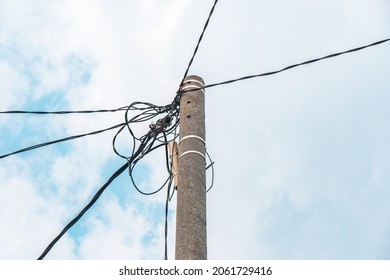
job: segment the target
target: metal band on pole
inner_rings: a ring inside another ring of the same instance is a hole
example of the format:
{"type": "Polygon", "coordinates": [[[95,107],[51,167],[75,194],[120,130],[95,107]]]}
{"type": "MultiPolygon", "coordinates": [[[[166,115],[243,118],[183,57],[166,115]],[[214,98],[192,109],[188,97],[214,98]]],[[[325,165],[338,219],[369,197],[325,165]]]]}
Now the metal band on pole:
{"type": "Polygon", "coordinates": [[[181,154],[179,158],[179,162],[180,160],[184,155],[191,154],[197,154],[204,158],[206,161],[206,157],[201,152],[194,150],[191,150],[187,151],[181,154]]]}
{"type": "Polygon", "coordinates": [[[180,142],[179,140],[179,144],[180,146],[181,142],[187,139],[193,138],[201,140],[204,144],[205,145],[206,143],[204,139],[199,136],[195,135],[186,135],[188,136],[181,137],[180,142]]]}

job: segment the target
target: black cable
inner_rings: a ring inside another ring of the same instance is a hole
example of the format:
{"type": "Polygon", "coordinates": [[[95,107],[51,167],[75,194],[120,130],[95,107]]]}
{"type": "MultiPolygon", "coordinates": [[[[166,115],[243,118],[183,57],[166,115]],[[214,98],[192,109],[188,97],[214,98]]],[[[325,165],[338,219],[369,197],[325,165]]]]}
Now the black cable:
{"type": "Polygon", "coordinates": [[[41,115],[48,114],[82,114],[99,113],[116,112],[120,111],[124,111],[128,108],[126,106],[115,109],[110,109],[90,110],[79,110],[75,111],[71,110],[65,111],[30,111],[16,110],[4,111],[0,111],[0,114],[37,114],[41,115]]]}
{"type": "MultiPolygon", "coordinates": [[[[141,194],[147,196],[153,195],[159,192],[166,186],[170,179],[170,175],[163,184],[157,189],[151,192],[145,192],[140,189],[137,185],[134,180],[133,174],[133,170],[135,166],[139,161],[139,159],[137,159],[133,164],[133,165],[130,169],[129,174],[130,178],[135,189],[141,194]]],[[[164,144],[161,145],[157,147],[160,147],[164,144]]]]}
{"type": "Polygon", "coordinates": [[[148,196],[153,195],[161,191],[166,185],[171,183],[170,181],[172,176],[172,172],[170,167],[169,165],[168,144],[169,142],[165,131],[161,131],[165,140],[163,143],[153,147],[153,145],[157,137],[147,146],[149,147],[145,147],[144,150],[139,157],[132,162],[132,166],[130,167],[129,168],[129,175],[134,187],[140,194],[148,196]],[[147,155],[153,151],[165,145],[165,151],[166,165],[169,176],[168,177],[162,185],[162,186],[157,189],[157,190],[150,192],[145,192],[140,189],[137,185],[134,180],[133,173],[133,171],[138,162],[147,155]]]}
{"type": "Polygon", "coordinates": [[[165,260],[168,260],[168,221],[169,202],[170,201],[169,196],[170,198],[170,192],[173,180],[173,176],[170,176],[170,179],[167,190],[167,195],[165,205],[165,225],[164,238],[165,256],[165,260]]]}
{"type": "MultiPolygon", "coordinates": [[[[124,159],[128,159],[129,158],[119,153],[117,149],[115,144],[119,135],[123,130],[126,126],[126,124],[124,124],[117,132],[113,138],[112,143],[113,150],[115,154],[124,159]]],[[[136,144],[135,141],[134,137],[132,137],[133,141],[133,149],[132,153],[134,153],[135,145],[136,144]]]]}
{"type": "MultiPolygon", "coordinates": [[[[47,247],[43,252],[38,259],[38,260],[42,260],[53,247],[70,228],[79,221],[84,214],[94,205],[101,195],[105,190],[112,182],[115,179],[128,168],[128,165],[141,153],[144,146],[142,144],[134,154],[132,159],[131,159],[118,169],[108,180],[98,191],[93,197],[87,205],[80,211],[78,215],[69,222],[64,228],[53,240],[47,247]]],[[[145,140],[146,141],[145,145],[150,139],[150,138],[145,140]]]]}
{"type": "Polygon", "coordinates": [[[168,143],[167,136],[165,132],[163,132],[163,136],[165,141],[165,155],[166,167],[169,174],[169,181],[167,189],[167,193],[165,205],[165,229],[164,234],[165,260],[168,260],[168,216],[170,197],[170,192],[172,184],[174,179],[174,175],[172,172],[172,167],[170,164],[168,148],[168,143]]]}
{"type": "Polygon", "coordinates": [[[214,163],[211,158],[208,152],[206,150],[206,155],[207,155],[210,161],[210,165],[205,169],[207,170],[210,166],[212,169],[212,179],[210,187],[206,190],[206,194],[207,193],[213,188],[214,182],[215,173],[214,168],[214,163]]]}
{"type": "Polygon", "coordinates": [[[101,195],[111,183],[111,182],[127,169],[128,164],[126,163],[117,170],[109,179],[98,191],[93,197],[87,205],[81,210],[79,214],[68,223],[65,227],[53,240],[38,258],[38,260],[42,260],[50,251],[54,246],[69,229],[79,221],[82,217],[95,203],[101,195]]]}
{"type": "Polygon", "coordinates": [[[205,32],[208,26],[210,20],[212,16],[216,5],[218,1],[219,0],[215,0],[211,10],[203,28],[202,32],[199,38],[193,54],[188,65],[181,82],[180,84],[179,91],[182,86],[187,75],[191,66],[196,55],[200,44],[203,38],[205,32]]]}
{"type": "MultiPolygon", "coordinates": [[[[129,125],[133,123],[144,122],[152,119],[163,113],[168,113],[165,117],[157,121],[161,121],[169,118],[172,123],[172,119],[174,122],[173,126],[169,129],[167,124],[165,128],[167,134],[170,134],[173,129],[178,126],[178,119],[176,115],[178,114],[176,100],[170,104],[165,106],[158,106],[150,103],[140,102],[135,102],[129,105],[125,113],[125,120],[126,126],[133,142],[132,149],[133,154],[136,147],[136,141],[141,141],[141,137],[137,137],[129,125]],[[142,111],[142,112],[130,118],[129,112],[134,110],[138,110],[142,111]]],[[[119,135],[123,131],[124,127],[122,127],[116,134],[113,139],[112,143],[114,152],[119,156],[125,159],[129,157],[124,155],[120,153],[116,147],[116,142],[119,135]]],[[[157,140],[161,142],[159,138],[157,140]]]]}
{"type": "Polygon", "coordinates": [[[68,141],[83,137],[102,133],[122,126],[126,124],[122,123],[108,128],[91,132],[67,137],[56,140],[51,141],[42,143],[24,148],[7,154],[0,155],[0,159],[6,158],[6,157],[20,153],[44,147],[50,145],[56,144],[62,142],[68,141]]]}
{"type": "MultiPolygon", "coordinates": [[[[148,103],[138,102],[132,103],[132,105],[111,110],[84,111],[59,111],[55,112],[33,111],[4,111],[0,113],[18,113],[45,114],[57,114],[80,113],[106,112],[111,111],[111,112],[118,111],[126,110],[126,123],[122,123],[108,128],[91,132],[67,137],[34,145],[11,152],[6,154],[0,155],[0,159],[13,155],[29,151],[51,145],[80,138],[87,136],[98,134],[121,127],[122,128],[118,131],[113,140],[113,144],[114,152],[119,156],[123,158],[128,158],[118,153],[115,147],[115,142],[118,135],[124,128],[124,127],[128,127],[129,131],[130,131],[134,141],[137,139],[132,132],[129,126],[129,123],[138,122],[149,120],[155,117],[163,112],[167,111],[170,105],[164,106],[158,106],[148,103]],[[128,120],[127,113],[132,110],[143,110],[147,111],[152,110],[155,112],[153,114],[149,113],[145,116],[141,117],[144,113],[139,114],[132,118],[128,120]],[[147,107],[137,107],[137,105],[143,105],[147,107]]],[[[133,154],[134,152],[135,142],[134,142],[133,149],[133,154]]],[[[177,126],[178,122],[174,125],[177,126]]]]}
{"type": "Polygon", "coordinates": [[[217,83],[205,85],[206,86],[198,88],[196,89],[192,89],[186,90],[179,92],[182,93],[192,91],[200,89],[204,89],[233,83],[254,78],[274,75],[294,68],[305,65],[314,63],[323,60],[332,58],[346,54],[355,52],[371,47],[385,43],[389,41],[390,41],[390,38],[359,47],[345,51],[328,55],[323,57],[310,60],[304,62],[291,65],[286,67],[279,70],[269,72],[258,74],[246,76],[239,78],[217,83]]]}

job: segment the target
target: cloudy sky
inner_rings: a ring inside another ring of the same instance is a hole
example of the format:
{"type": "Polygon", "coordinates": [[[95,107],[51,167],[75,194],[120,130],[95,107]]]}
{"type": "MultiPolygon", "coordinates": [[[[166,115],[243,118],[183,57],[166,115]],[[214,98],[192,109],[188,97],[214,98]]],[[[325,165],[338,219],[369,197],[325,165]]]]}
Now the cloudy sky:
{"type": "MultiPolygon", "coordinates": [[[[216,183],[207,196],[208,241],[208,258],[213,259],[390,259],[390,115],[390,43],[370,49],[295,69],[274,76],[250,80],[206,90],[206,134],[208,150],[215,162],[216,183]]],[[[78,0],[0,0],[0,110],[70,110],[118,108],[139,100],[165,106],[172,101],[206,19],[214,1],[166,0],[136,0],[130,1],[78,0]]],[[[275,70],[299,62],[356,47],[390,37],[390,2],[386,0],[296,0],[290,1],[220,0],[190,72],[199,75],[209,84],[243,76],[275,70]]],[[[35,259],[68,222],[75,216],[99,188],[124,161],[112,152],[112,131],[0,159],[0,259],[35,259]]],[[[46,259],[164,259],[164,213],[165,191],[148,198],[134,191],[126,171],[109,188],[94,207],[62,238],[48,255],[46,259]]],[[[53,116],[0,115],[0,154],[5,154],[30,145],[100,129],[123,122],[123,113],[53,116]]],[[[164,154],[157,152],[135,170],[136,179],[145,190],[153,190],[166,179],[164,154]]],[[[169,215],[169,259],[174,258],[175,203],[173,198],[169,215]]],[[[126,151],[131,143],[122,138],[120,148],[126,151]]]]}

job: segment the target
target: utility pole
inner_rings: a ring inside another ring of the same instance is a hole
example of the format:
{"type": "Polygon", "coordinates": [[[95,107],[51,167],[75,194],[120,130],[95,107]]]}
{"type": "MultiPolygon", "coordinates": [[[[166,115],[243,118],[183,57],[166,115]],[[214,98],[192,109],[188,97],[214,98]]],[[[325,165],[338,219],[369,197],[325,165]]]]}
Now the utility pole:
{"type": "Polygon", "coordinates": [[[192,91],[182,93],[180,101],[180,129],[178,175],[177,202],[176,231],[175,260],[203,260],[207,259],[206,208],[206,169],[205,146],[205,120],[204,89],[198,89],[204,87],[204,82],[199,76],[187,76],[181,88],[182,91],[192,91]]]}

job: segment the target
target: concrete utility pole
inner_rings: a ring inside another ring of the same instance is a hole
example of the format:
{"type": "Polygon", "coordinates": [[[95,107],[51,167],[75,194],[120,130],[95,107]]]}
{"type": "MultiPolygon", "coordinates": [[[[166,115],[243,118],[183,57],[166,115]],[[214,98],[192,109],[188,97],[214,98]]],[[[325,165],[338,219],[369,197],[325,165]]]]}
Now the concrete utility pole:
{"type": "Polygon", "coordinates": [[[204,90],[199,88],[204,87],[204,82],[199,76],[187,76],[181,89],[182,91],[197,89],[193,91],[182,94],[180,102],[180,125],[178,185],[177,192],[176,242],[175,251],[175,258],[178,260],[203,260],[207,259],[206,208],[206,172],[205,143],[205,127],[204,90]]]}

